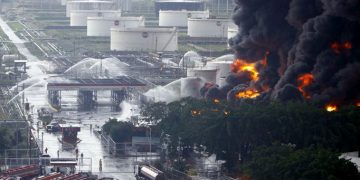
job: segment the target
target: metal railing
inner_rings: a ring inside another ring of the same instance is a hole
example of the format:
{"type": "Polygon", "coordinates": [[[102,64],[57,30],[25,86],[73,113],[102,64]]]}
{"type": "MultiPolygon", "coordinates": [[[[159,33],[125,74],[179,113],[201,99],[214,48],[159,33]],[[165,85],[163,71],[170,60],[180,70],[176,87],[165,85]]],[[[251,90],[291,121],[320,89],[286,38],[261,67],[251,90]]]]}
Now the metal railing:
{"type": "Polygon", "coordinates": [[[170,180],[180,180],[178,179],[185,180],[192,180],[193,178],[186,174],[187,173],[182,172],[170,167],[166,167],[165,165],[164,170],[164,172],[168,178],[170,180]]]}

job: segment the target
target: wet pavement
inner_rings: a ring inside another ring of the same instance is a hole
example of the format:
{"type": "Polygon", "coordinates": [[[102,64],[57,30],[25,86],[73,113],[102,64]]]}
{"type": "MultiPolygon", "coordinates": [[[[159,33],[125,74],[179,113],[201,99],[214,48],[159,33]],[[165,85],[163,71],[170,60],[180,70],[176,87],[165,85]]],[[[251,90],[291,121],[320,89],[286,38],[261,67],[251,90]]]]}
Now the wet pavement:
{"type": "MultiPolygon", "coordinates": [[[[124,158],[114,158],[107,153],[105,148],[97,137],[92,132],[90,128],[90,123],[93,127],[103,125],[109,117],[115,117],[121,120],[125,120],[132,115],[135,106],[130,103],[122,103],[122,112],[115,112],[111,111],[110,107],[101,106],[94,111],[84,112],[77,111],[76,92],[69,92],[67,93],[62,93],[66,96],[62,102],[64,106],[62,111],[54,114],[57,118],[61,118],[71,124],[81,124],[81,130],[78,135],[78,138],[82,141],[77,146],[79,154],[83,153],[84,157],[80,167],[77,169],[80,171],[90,171],[102,177],[112,177],[118,179],[124,179],[128,180],[135,179],[133,172],[136,161],[141,161],[145,159],[132,157],[124,158]],[[102,172],[99,172],[99,160],[102,159],[102,172]]],[[[33,55],[31,53],[25,46],[23,41],[15,34],[0,16],[0,25],[3,30],[18,49],[20,54],[22,54],[28,61],[29,70],[28,71],[28,75],[33,79],[30,84],[26,84],[26,86],[32,86],[24,91],[26,101],[30,103],[32,115],[34,119],[33,128],[34,128],[33,133],[38,136],[40,141],[42,140],[42,132],[43,134],[43,147],[48,149],[48,154],[52,157],[57,157],[57,152],[59,149],[59,157],[75,157],[75,149],[64,149],[58,139],[62,135],[45,132],[44,129],[40,128],[37,135],[37,115],[36,113],[39,108],[50,108],[48,104],[47,98],[46,81],[44,81],[48,76],[38,62],[45,62],[47,61],[42,61],[33,55]]]]}

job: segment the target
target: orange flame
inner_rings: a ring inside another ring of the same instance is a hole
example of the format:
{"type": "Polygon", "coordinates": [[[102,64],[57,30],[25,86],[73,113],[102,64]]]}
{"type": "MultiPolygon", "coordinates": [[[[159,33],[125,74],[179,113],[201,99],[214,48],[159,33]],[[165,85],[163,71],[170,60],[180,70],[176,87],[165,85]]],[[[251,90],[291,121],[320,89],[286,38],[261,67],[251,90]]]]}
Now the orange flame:
{"type": "Polygon", "coordinates": [[[199,110],[191,110],[191,114],[193,117],[200,116],[201,115],[201,111],[199,110]]]}
{"type": "Polygon", "coordinates": [[[350,42],[346,41],[347,42],[344,42],[342,47],[345,49],[352,49],[352,44],[350,42]]]}
{"type": "Polygon", "coordinates": [[[313,82],[314,78],[312,74],[308,73],[307,73],[305,74],[304,74],[298,77],[298,86],[297,86],[299,91],[301,92],[304,97],[308,99],[309,98],[311,97],[310,94],[307,93],[304,88],[308,86],[313,82]]]}
{"type": "Polygon", "coordinates": [[[216,104],[219,104],[220,102],[220,100],[219,99],[215,99],[212,101],[216,104]]]}
{"type": "Polygon", "coordinates": [[[246,89],[248,90],[238,92],[236,95],[235,95],[237,99],[246,98],[251,98],[251,99],[255,98],[261,94],[255,89],[246,89]]]}
{"type": "Polygon", "coordinates": [[[325,106],[325,109],[329,112],[337,111],[338,109],[338,107],[334,104],[329,104],[325,106]]]}
{"type": "Polygon", "coordinates": [[[340,53],[341,46],[340,43],[336,42],[333,42],[330,46],[333,51],[337,54],[341,54],[340,53]]]}
{"type": "MultiPolygon", "coordinates": [[[[252,80],[257,81],[259,78],[259,73],[256,68],[256,63],[248,63],[241,59],[238,59],[234,61],[231,66],[231,70],[236,73],[243,71],[246,71],[250,73],[251,77],[252,80]]],[[[266,64],[266,61],[262,62],[262,63],[266,64]]]]}
{"type": "Polygon", "coordinates": [[[330,47],[336,54],[340,54],[341,52],[341,50],[348,50],[352,49],[352,43],[348,41],[343,42],[345,43],[340,44],[339,42],[335,42],[331,43],[330,47]]]}
{"type": "Polygon", "coordinates": [[[263,91],[265,92],[269,92],[270,90],[270,89],[269,85],[263,85],[261,86],[263,91]]]}
{"type": "Polygon", "coordinates": [[[357,105],[355,106],[360,107],[360,101],[355,104],[357,105]]]}

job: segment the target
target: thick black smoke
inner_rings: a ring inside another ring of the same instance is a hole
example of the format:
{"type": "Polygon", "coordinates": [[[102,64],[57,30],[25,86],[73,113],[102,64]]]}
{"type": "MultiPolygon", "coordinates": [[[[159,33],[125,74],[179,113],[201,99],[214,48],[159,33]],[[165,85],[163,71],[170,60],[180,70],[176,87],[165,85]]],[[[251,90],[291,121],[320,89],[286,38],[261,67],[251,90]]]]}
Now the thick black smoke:
{"type": "MultiPolygon", "coordinates": [[[[360,65],[360,0],[242,0],[235,0],[237,5],[234,11],[233,21],[239,26],[239,34],[229,41],[237,57],[250,62],[261,60],[267,53],[267,67],[260,69],[260,79],[254,84],[249,84],[257,89],[265,86],[269,88],[273,99],[283,100],[298,99],[301,94],[297,87],[299,85],[298,78],[304,74],[309,73],[313,75],[313,82],[304,89],[313,100],[323,103],[335,102],[341,104],[352,104],[360,101],[360,75],[359,71],[360,65]]],[[[230,86],[234,87],[245,82],[232,80],[230,86]]]]}
{"type": "Polygon", "coordinates": [[[292,51],[293,55],[289,57],[289,65],[285,73],[277,84],[274,93],[279,93],[276,91],[286,91],[284,87],[288,84],[296,85],[297,79],[300,75],[307,73],[313,74],[314,78],[313,82],[307,89],[315,101],[323,104],[331,102],[337,104],[352,104],[358,102],[360,93],[356,87],[360,87],[360,75],[354,67],[358,67],[360,62],[359,46],[360,38],[358,31],[360,33],[359,13],[360,1],[328,1],[322,0],[324,11],[319,15],[308,20],[303,25],[302,30],[297,39],[297,43],[295,43],[292,51]]]}

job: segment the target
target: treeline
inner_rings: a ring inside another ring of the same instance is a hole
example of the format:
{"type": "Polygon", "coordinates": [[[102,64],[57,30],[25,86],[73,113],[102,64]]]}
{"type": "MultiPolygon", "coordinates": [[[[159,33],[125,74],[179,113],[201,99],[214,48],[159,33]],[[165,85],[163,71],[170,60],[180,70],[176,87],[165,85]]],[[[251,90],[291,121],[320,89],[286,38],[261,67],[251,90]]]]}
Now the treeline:
{"type": "MultiPolygon", "coordinates": [[[[303,151],[311,153],[322,152],[329,153],[328,160],[321,166],[325,167],[327,163],[335,163],[342,164],[347,171],[349,165],[346,161],[334,162],[334,157],[339,157],[337,153],[341,152],[356,151],[360,149],[360,115],[358,107],[345,107],[336,112],[328,112],[322,109],[307,103],[297,102],[280,103],[278,102],[263,102],[245,101],[235,105],[224,102],[204,100],[187,99],[168,104],[162,103],[149,104],[142,109],[142,114],[147,120],[157,124],[164,133],[170,135],[170,157],[176,157],[177,151],[177,147],[182,146],[184,158],[190,154],[194,148],[199,149],[206,147],[205,151],[211,154],[216,154],[218,158],[226,160],[226,169],[230,172],[246,171],[254,177],[265,173],[260,170],[265,170],[269,167],[276,167],[277,161],[269,162],[262,168],[250,168],[255,166],[250,166],[265,156],[281,156],[288,157],[303,151]],[[275,142],[275,148],[283,147],[288,149],[289,153],[277,154],[280,153],[273,150],[275,142]],[[268,154],[257,153],[260,149],[270,148],[268,154]]],[[[314,156],[306,157],[314,160],[320,157],[314,156]]],[[[290,176],[284,179],[291,179],[290,176]]],[[[259,177],[257,179],[264,179],[259,177]]]]}
{"type": "Polygon", "coordinates": [[[11,149],[16,147],[16,148],[20,149],[28,147],[27,146],[27,139],[26,130],[22,129],[18,129],[5,127],[0,127],[0,152],[2,152],[7,149],[11,149]]]}

